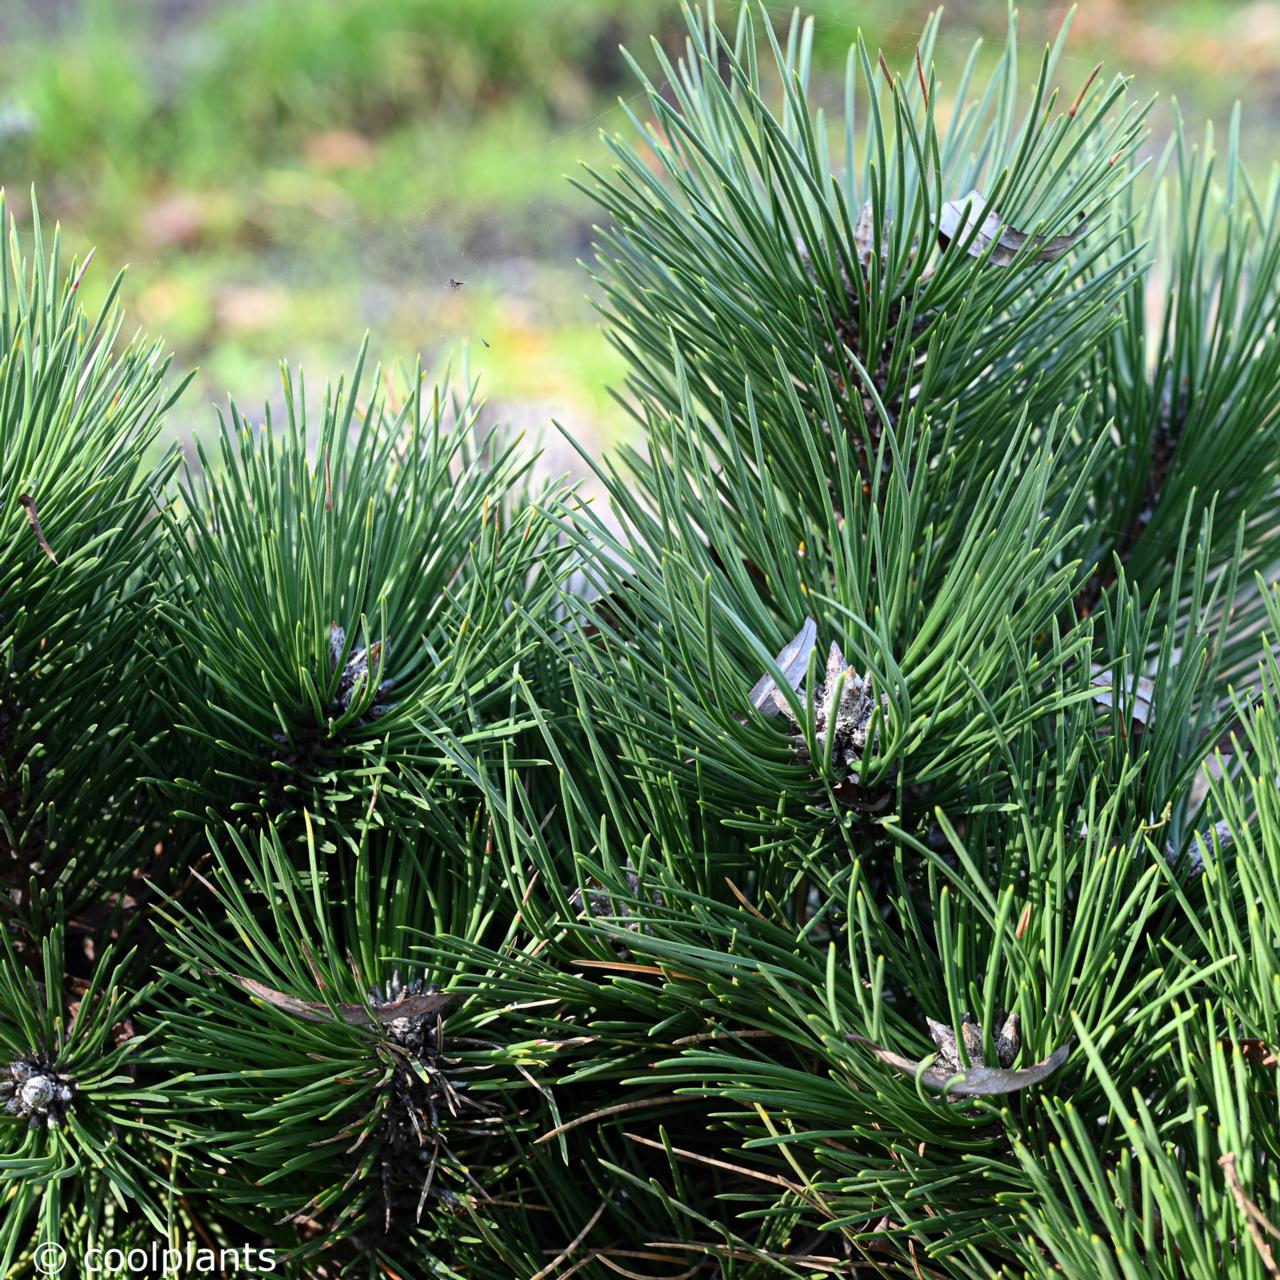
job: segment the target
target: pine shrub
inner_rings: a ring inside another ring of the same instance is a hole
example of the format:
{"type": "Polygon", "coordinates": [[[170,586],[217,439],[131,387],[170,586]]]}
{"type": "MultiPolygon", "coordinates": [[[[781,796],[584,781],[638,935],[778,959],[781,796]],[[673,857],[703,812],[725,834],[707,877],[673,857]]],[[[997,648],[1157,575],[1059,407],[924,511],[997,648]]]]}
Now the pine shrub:
{"type": "Polygon", "coordinates": [[[604,213],[593,273],[644,445],[583,462],[601,497],[534,481],[534,457],[481,422],[476,391],[355,368],[311,413],[302,377],[286,370],[279,409],[258,424],[233,407],[214,448],[151,466],[169,386],[160,347],[120,341],[115,303],[91,323],[56,252],[5,250],[0,382],[1,849],[8,879],[0,990],[5,1102],[0,1266],[38,1273],[52,1244],[82,1261],[91,1249],[264,1250],[284,1275],[550,1280],[584,1277],[1264,1277],[1277,1274],[1280,1135],[1276,1082],[1280,996],[1280,450],[1280,178],[1258,187],[1229,143],[1153,147],[1123,78],[1058,87],[1062,39],[1045,51],[1029,100],[1020,97],[1014,34],[983,85],[977,54],[946,92],[932,73],[933,22],[904,75],[856,40],[838,112],[811,78],[812,27],[747,4],[727,27],[691,11],[684,58],[649,83],[613,167],[581,183],[604,213]]]}

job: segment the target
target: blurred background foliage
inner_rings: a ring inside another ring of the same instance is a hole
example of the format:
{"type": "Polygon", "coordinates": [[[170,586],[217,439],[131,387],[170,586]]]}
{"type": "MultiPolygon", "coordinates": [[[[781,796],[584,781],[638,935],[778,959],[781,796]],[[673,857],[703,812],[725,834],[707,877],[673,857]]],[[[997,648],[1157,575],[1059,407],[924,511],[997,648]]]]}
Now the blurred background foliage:
{"type": "MultiPolygon", "coordinates": [[[[279,384],[275,366],[285,355],[320,374],[347,366],[366,328],[377,354],[438,370],[449,360],[480,378],[489,413],[546,440],[549,470],[572,468],[572,455],[549,428],[555,418],[592,448],[612,443],[628,428],[605,384],[621,382],[621,363],[600,335],[579,260],[589,256],[595,210],[565,179],[582,163],[603,161],[599,130],[628,131],[627,109],[646,110],[617,47],[622,43],[651,71],[650,34],[673,51],[683,28],[676,0],[0,0],[0,177],[21,219],[32,183],[74,252],[96,245],[104,263],[130,263],[124,294],[130,320],[173,343],[178,371],[199,365],[197,383],[170,420],[182,437],[213,425],[209,404],[233,395],[254,418],[279,384]]],[[[1162,138],[1179,108],[1195,137],[1209,117],[1225,122],[1235,99],[1246,103],[1241,149],[1256,163],[1280,157],[1280,0],[1084,0],[1074,16],[1061,87],[1068,102],[1096,64],[1134,74],[1139,98],[1162,87],[1152,129],[1162,138]]],[[[836,104],[846,49],[860,26],[896,72],[911,72],[915,37],[932,5],[920,0],[806,0],[819,20],[815,57],[836,104]]],[[[974,39],[986,38],[994,60],[1009,15],[1003,2],[958,0],[945,13],[935,62],[944,100],[974,39]]],[[[1019,11],[1027,79],[1035,73],[1034,47],[1056,31],[1069,9],[1053,3],[1019,11]]],[[[91,306],[111,282],[104,264],[85,280],[91,306]]],[[[781,28],[792,8],[771,7],[781,28]]]]}

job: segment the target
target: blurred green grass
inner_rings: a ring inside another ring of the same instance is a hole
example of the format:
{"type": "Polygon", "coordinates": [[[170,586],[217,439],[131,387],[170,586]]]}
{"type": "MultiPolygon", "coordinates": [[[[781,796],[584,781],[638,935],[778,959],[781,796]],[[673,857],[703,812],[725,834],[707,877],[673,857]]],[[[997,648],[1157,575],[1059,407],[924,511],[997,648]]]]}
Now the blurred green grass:
{"type": "MultiPolygon", "coordinates": [[[[383,358],[479,374],[495,415],[543,436],[552,417],[595,448],[624,430],[625,416],[605,390],[622,379],[620,363],[599,333],[578,259],[589,255],[594,209],[564,180],[581,162],[605,159],[598,131],[628,128],[617,94],[642,109],[617,45],[624,42],[651,69],[650,33],[674,53],[683,25],[675,0],[60,0],[8,0],[0,9],[0,174],[16,207],[34,182],[44,215],[58,218],[71,251],[99,250],[86,294],[105,291],[112,264],[131,263],[124,295],[132,320],[172,342],[180,368],[200,365],[200,378],[177,412],[173,428],[183,436],[211,422],[210,404],[232,395],[248,410],[276,396],[278,360],[304,363],[313,386],[345,369],[366,328],[383,358]]],[[[1238,98],[1246,103],[1244,150],[1262,164],[1280,155],[1273,130],[1280,101],[1280,3],[1225,4],[1217,0],[1086,0],[1076,15],[1063,73],[1084,80],[1094,63],[1135,73],[1137,95],[1176,93],[1193,134],[1238,98]]],[[[809,0],[820,24],[815,54],[820,74],[838,77],[849,40],[860,25],[893,66],[909,70],[914,40],[931,6],[907,0],[809,0]]],[[[1007,17],[1003,4],[962,0],[945,14],[936,60],[942,93],[976,37],[999,44],[1007,17]]],[[[1019,17],[1032,75],[1035,45],[1056,31],[1066,9],[1036,5],[1019,17]]],[[[1152,118],[1157,135],[1171,124],[1167,97],[1152,118]]],[[[570,464],[569,454],[549,436],[553,467],[570,464]]],[[[769,5],[781,25],[791,8],[769,5]]]]}

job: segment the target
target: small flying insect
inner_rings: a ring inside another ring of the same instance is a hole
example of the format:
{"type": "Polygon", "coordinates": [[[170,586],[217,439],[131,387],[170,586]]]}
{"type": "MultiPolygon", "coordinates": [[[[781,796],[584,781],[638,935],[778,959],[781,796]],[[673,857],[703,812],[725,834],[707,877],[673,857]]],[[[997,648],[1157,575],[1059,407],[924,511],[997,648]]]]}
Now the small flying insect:
{"type": "Polygon", "coordinates": [[[460,280],[450,277],[448,284],[450,289],[455,291],[461,288],[465,283],[465,281],[460,280]]]}

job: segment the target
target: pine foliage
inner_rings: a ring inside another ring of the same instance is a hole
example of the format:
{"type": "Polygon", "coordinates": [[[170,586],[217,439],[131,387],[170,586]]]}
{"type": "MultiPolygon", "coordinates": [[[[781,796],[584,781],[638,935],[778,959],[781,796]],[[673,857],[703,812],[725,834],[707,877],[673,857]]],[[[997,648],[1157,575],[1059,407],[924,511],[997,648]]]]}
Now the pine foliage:
{"type": "Polygon", "coordinates": [[[1280,1006],[1280,537],[1278,489],[1280,177],[1259,188],[1228,143],[1153,145],[1124,79],[1060,86],[1061,36],[1021,97],[1015,32],[984,83],[976,52],[955,87],[936,81],[931,22],[905,75],[855,40],[839,110],[818,109],[810,24],[746,4],[728,25],[691,11],[683,59],[666,59],[610,169],[583,179],[604,214],[594,269],[607,331],[626,357],[642,447],[584,461],[603,497],[533,484],[531,455],[482,422],[475,391],[365,373],[365,358],[312,409],[299,374],[259,425],[237,410],[181,474],[145,466],[165,406],[159,348],[119,342],[111,315],[90,325],[54,255],[29,269],[8,249],[0,394],[0,600],[6,673],[0,813],[11,887],[0,975],[0,1042],[10,1059],[0,1153],[3,1267],[31,1268],[37,1244],[272,1247],[291,1276],[760,1278],[776,1276],[1237,1278],[1275,1275],[1280,1172],[1276,1079],[1280,1006]]]}
{"type": "MultiPolygon", "coordinates": [[[[38,869],[44,886],[64,886],[72,898],[113,892],[139,855],[137,833],[148,817],[140,803],[135,747],[145,743],[156,721],[147,704],[144,646],[150,567],[157,531],[147,522],[172,462],[149,463],[164,411],[182,389],[167,387],[163,346],[140,338],[120,345],[121,313],[115,302],[118,279],[97,317],[86,315],[76,294],[85,262],[64,275],[57,235],[47,251],[37,229],[29,260],[9,228],[0,240],[0,566],[0,679],[0,857],[10,894],[23,897],[31,870],[38,869]]],[[[9,221],[0,198],[0,220],[9,221]]]]}

